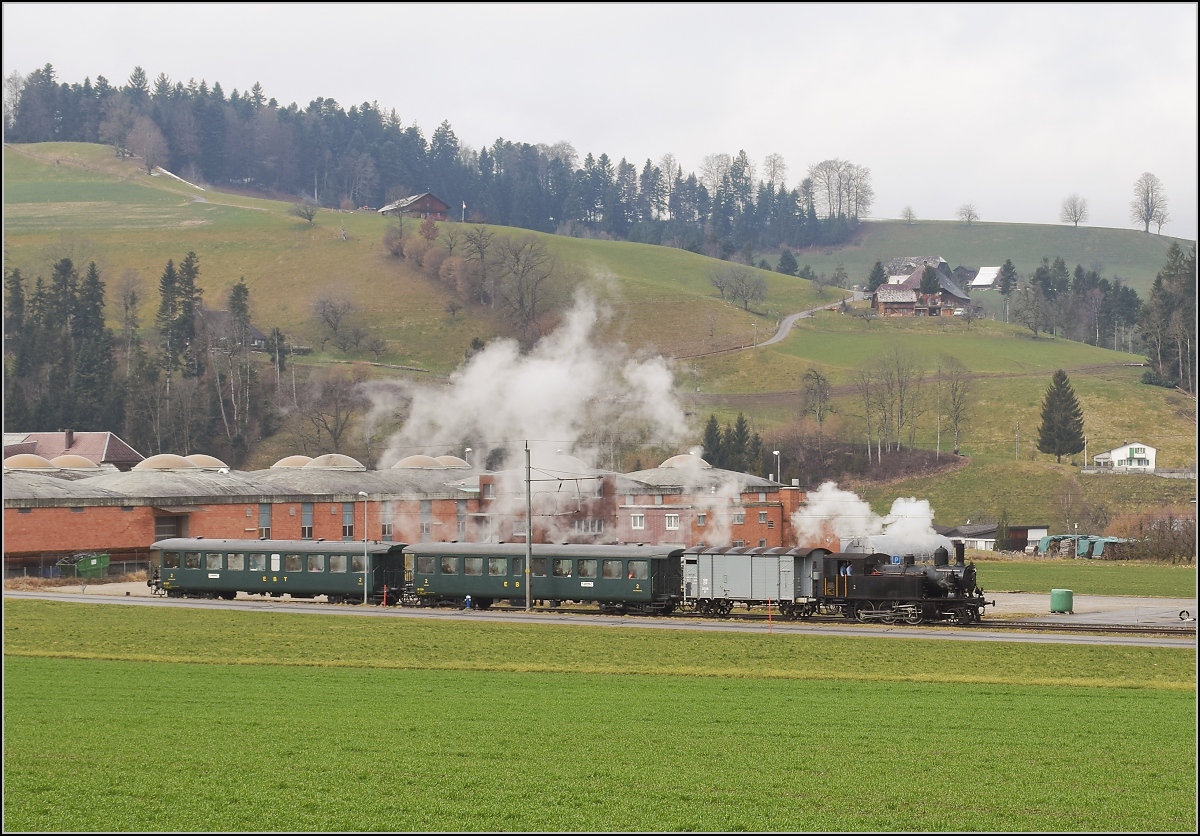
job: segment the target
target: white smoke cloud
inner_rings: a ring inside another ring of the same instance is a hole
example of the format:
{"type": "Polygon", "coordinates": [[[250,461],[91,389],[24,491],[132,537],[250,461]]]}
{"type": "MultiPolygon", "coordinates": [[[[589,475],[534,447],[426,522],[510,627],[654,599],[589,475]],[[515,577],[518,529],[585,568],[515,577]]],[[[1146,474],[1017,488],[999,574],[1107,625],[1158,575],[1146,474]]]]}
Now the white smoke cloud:
{"type": "Polygon", "coordinates": [[[927,500],[912,498],[896,498],[889,513],[885,518],[875,514],[868,503],[852,492],[839,489],[834,482],[827,482],[808,495],[806,503],[793,514],[792,521],[799,546],[827,548],[834,551],[879,552],[894,555],[912,555],[929,558],[940,545],[953,554],[953,544],[949,539],[936,533],[932,524],[934,513],[927,500]]]}

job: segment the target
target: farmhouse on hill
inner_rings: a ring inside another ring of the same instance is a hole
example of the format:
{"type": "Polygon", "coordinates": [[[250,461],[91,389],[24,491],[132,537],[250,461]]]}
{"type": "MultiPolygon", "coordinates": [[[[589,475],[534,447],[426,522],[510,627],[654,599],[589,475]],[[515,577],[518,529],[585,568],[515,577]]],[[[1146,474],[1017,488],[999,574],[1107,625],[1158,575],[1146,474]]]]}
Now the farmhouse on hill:
{"type": "Polygon", "coordinates": [[[1093,458],[1096,467],[1117,471],[1154,473],[1157,448],[1136,441],[1125,443],[1118,447],[1108,451],[1097,454],[1093,458]]]}
{"type": "Polygon", "coordinates": [[[872,298],[872,306],[880,316],[940,316],[951,315],[956,308],[964,308],[970,305],[970,298],[954,281],[952,272],[943,258],[936,257],[905,257],[894,259],[885,266],[887,281],[878,288],[872,298]],[[920,291],[922,276],[927,266],[934,266],[940,287],[937,293],[925,294],[920,291]]]}
{"type": "Polygon", "coordinates": [[[407,197],[389,204],[378,210],[380,214],[386,215],[390,214],[407,215],[424,219],[431,218],[436,221],[446,221],[448,205],[431,193],[426,192],[407,197]]]}

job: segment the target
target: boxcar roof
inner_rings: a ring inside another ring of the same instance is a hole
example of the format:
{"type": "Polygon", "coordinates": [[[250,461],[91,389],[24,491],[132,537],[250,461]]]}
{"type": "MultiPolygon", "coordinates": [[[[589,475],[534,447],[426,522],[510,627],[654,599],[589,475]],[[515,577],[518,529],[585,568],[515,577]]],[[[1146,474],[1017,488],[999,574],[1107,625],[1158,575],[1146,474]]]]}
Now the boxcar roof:
{"type": "MultiPolygon", "coordinates": [[[[684,549],[677,546],[652,545],[532,544],[532,553],[535,557],[624,558],[664,559],[681,555],[684,549]]],[[[491,544],[455,542],[451,543],[432,543],[412,544],[405,547],[406,552],[415,555],[477,556],[525,556],[526,544],[514,543],[491,544]]]]}
{"type": "MultiPolygon", "coordinates": [[[[307,552],[360,554],[364,552],[364,544],[360,541],[236,539],[202,538],[168,538],[154,542],[151,548],[158,551],[167,550],[180,550],[254,552],[307,552]]],[[[372,554],[381,554],[404,547],[403,543],[370,542],[365,549],[372,554]]]]}

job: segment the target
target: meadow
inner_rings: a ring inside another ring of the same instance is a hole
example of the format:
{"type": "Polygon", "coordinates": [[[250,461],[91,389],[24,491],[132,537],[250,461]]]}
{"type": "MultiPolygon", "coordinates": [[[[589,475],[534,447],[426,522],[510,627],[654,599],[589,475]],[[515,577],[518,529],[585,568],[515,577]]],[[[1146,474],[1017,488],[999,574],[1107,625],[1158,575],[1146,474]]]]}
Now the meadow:
{"type": "Polygon", "coordinates": [[[968,558],[976,564],[980,585],[990,592],[1016,592],[1047,593],[1056,588],[1070,588],[1077,594],[1116,596],[1184,598],[1197,596],[1196,566],[1063,558],[1018,559],[989,557],[987,552],[968,552],[968,558]]]}
{"type": "Polygon", "coordinates": [[[281,830],[819,831],[1186,831],[1195,819],[1195,653],[1188,649],[897,640],[626,629],[82,605],[16,599],[5,604],[5,826],[11,830],[178,831],[281,830]]]}

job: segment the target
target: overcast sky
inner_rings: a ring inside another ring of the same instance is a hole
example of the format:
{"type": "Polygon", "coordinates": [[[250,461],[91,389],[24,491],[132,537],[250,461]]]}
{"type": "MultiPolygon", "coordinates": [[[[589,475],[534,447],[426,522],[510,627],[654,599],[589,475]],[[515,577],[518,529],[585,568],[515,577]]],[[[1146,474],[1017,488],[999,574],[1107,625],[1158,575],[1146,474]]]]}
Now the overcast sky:
{"type": "Polygon", "coordinates": [[[1088,200],[1091,226],[1128,228],[1133,182],[1148,170],[1164,183],[1171,219],[1162,232],[1194,240],[1197,236],[1197,4],[722,4],[239,4],[3,3],[3,75],[54,65],[59,81],[74,83],[101,75],[123,86],[135,66],[185,82],[192,77],[243,91],[257,82],[283,105],[331,97],[344,107],[371,101],[430,134],[447,119],[461,142],[477,149],[496,140],[573,145],[581,158],[590,152],[641,165],[669,153],[697,175],[706,154],[746,152],[759,170],[766,154],[783,155],[791,185],[813,164],[835,156],[870,168],[876,197],[872,216],[895,219],[907,205],[922,219],[952,219],[961,204],[973,203],[983,221],[1058,223],[1062,200],[1073,192],[1088,200]]]}

